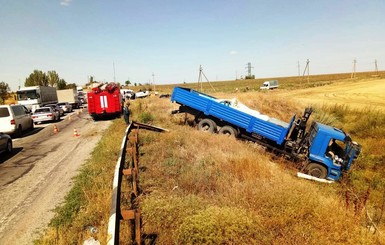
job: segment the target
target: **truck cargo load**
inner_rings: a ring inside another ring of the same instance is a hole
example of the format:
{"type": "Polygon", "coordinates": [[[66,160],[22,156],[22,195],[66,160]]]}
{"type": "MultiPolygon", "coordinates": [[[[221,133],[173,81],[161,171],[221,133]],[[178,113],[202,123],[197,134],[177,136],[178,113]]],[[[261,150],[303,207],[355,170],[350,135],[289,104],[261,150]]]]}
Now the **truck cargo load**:
{"type": "Polygon", "coordinates": [[[70,105],[71,103],[72,108],[76,108],[74,109],[80,108],[80,102],[78,97],[78,93],[76,88],[71,88],[73,89],[69,89],[59,90],[57,91],[58,101],[59,102],[63,103],[64,102],[68,102],[70,105]]]}

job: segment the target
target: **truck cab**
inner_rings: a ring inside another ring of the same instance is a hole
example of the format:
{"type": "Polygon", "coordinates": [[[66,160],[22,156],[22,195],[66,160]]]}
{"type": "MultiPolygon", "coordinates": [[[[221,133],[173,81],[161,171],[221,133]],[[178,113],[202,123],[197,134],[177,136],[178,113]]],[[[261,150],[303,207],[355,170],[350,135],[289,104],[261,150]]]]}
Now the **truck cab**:
{"type": "Polygon", "coordinates": [[[16,92],[17,96],[18,103],[19,105],[23,105],[28,108],[28,109],[33,111],[37,108],[46,104],[58,103],[56,89],[57,88],[45,86],[28,86],[30,87],[25,87],[21,88],[16,92]]]}
{"type": "Polygon", "coordinates": [[[349,170],[352,162],[360,153],[360,145],[351,140],[350,136],[341,130],[316,122],[314,122],[311,127],[309,138],[309,159],[311,163],[309,164],[310,168],[308,170],[309,174],[318,177],[333,180],[337,180],[340,178],[342,171],[346,171],[349,170]]]}

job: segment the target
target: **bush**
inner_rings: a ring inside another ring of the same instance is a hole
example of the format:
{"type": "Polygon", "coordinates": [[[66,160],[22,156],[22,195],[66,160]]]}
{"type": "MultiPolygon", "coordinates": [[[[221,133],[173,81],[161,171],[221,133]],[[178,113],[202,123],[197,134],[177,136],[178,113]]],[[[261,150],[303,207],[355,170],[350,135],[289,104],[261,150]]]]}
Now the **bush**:
{"type": "Polygon", "coordinates": [[[161,194],[157,196],[154,192],[155,195],[150,195],[143,199],[141,204],[143,216],[143,220],[151,221],[146,224],[145,229],[146,234],[151,233],[163,234],[163,231],[168,230],[167,235],[161,236],[158,237],[158,244],[172,244],[175,240],[175,231],[182,223],[184,218],[194,215],[206,207],[206,202],[202,199],[193,195],[187,195],[182,197],[172,196],[174,195],[165,196],[161,194]]]}
{"type": "Polygon", "coordinates": [[[154,121],[154,116],[149,112],[143,112],[139,114],[138,120],[143,123],[148,123],[154,121]]]}
{"type": "Polygon", "coordinates": [[[260,227],[260,222],[257,216],[248,214],[243,209],[224,207],[218,207],[212,206],[192,216],[186,217],[177,231],[178,234],[177,239],[177,243],[182,244],[261,244],[269,240],[267,235],[260,227]]]}

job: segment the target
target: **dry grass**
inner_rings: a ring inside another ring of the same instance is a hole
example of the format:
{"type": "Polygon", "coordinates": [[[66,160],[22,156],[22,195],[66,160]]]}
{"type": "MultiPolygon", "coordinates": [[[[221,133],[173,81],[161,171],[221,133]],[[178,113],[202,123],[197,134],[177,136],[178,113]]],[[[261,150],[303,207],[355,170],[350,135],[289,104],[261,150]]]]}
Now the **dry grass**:
{"type": "MultiPolygon", "coordinates": [[[[358,204],[364,201],[368,185],[372,186],[371,195],[365,200],[367,209],[375,220],[380,218],[383,197],[385,170],[383,166],[385,140],[382,137],[385,128],[384,115],[377,111],[359,110],[340,105],[332,106],[321,105],[316,108],[313,119],[329,120],[335,127],[342,127],[352,133],[353,138],[362,143],[364,151],[349,174],[344,177],[342,182],[331,185],[320,184],[295,178],[295,172],[286,161],[274,158],[257,145],[218,135],[209,135],[183,124],[183,115],[170,115],[171,110],[176,108],[169,100],[152,97],[133,101],[131,108],[134,120],[144,121],[169,129],[169,133],[140,132],[141,169],[140,176],[140,185],[143,192],[140,199],[145,234],[156,234],[158,244],[380,244],[385,242],[383,237],[378,232],[374,235],[366,229],[365,210],[357,210],[358,204]],[[348,191],[350,199],[345,198],[348,191]]],[[[60,214],[65,215],[71,211],[77,214],[67,218],[58,216],[44,238],[38,244],[80,244],[87,238],[92,235],[104,244],[109,211],[112,176],[125,124],[121,120],[116,122],[103,138],[83,172],[77,194],[80,198],[74,208],[60,214]],[[92,234],[86,228],[91,225],[97,227],[100,232],[92,234]]],[[[219,92],[212,95],[223,98],[238,98],[241,102],[266,114],[285,121],[289,120],[294,113],[301,114],[304,108],[293,100],[283,99],[285,95],[272,90],[268,93],[236,92],[231,93],[219,92]]],[[[383,230],[384,217],[379,222],[379,228],[383,230]]]]}
{"type": "MultiPolygon", "coordinates": [[[[186,126],[176,126],[171,133],[160,135],[153,144],[143,146],[143,151],[152,154],[145,154],[141,161],[148,170],[142,174],[142,187],[149,192],[142,200],[146,232],[158,234],[159,244],[275,244],[353,244],[357,243],[371,244],[376,238],[366,234],[363,228],[358,224],[353,212],[344,208],[343,202],[333,189],[294,178],[294,172],[284,172],[280,166],[272,163],[262,150],[254,145],[215,135],[208,136],[186,126]],[[229,209],[239,215],[237,220],[229,213],[229,209]],[[222,217],[221,222],[229,225],[222,227],[218,222],[218,216],[222,217]],[[243,231],[253,229],[252,235],[243,231]],[[215,226],[216,232],[211,230],[215,226]]],[[[147,134],[141,136],[146,138],[147,134]]]]}

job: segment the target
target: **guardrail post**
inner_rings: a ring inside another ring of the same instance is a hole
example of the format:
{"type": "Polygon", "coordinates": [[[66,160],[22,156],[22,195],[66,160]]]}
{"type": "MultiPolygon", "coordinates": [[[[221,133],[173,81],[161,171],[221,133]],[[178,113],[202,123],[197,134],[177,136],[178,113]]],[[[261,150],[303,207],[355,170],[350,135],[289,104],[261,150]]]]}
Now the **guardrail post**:
{"type": "Polygon", "coordinates": [[[139,135],[139,128],[142,128],[159,132],[163,132],[168,130],[148,125],[132,122],[127,128],[120,152],[120,155],[116,165],[113,184],[112,199],[108,229],[107,244],[111,245],[120,244],[119,234],[120,232],[120,220],[130,221],[132,229],[131,234],[133,244],[142,244],[142,236],[141,232],[142,228],[141,213],[138,203],[136,199],[139,195],[139,180],[138,176],[139,172],[139,135]],[[131,192],[130,209],[125,209],[121,207],[122,190],[122,181],[124,175],[127,180],[131,180],[131,192]],[[129,161],[125,167],[126,157],[129,161]],[[128,141],[131,146],[127,147],[128,141]],[[129,135],[132,131],[133,135],[129,135]]]}

